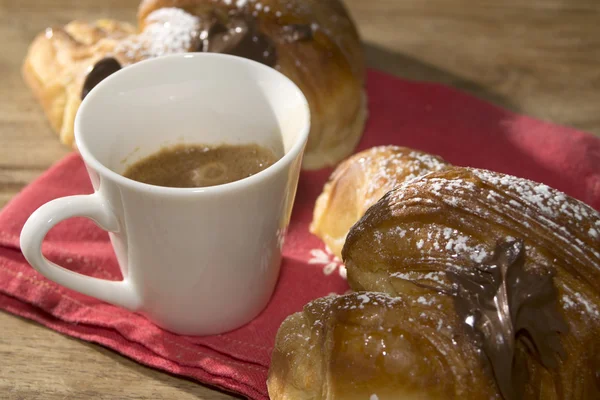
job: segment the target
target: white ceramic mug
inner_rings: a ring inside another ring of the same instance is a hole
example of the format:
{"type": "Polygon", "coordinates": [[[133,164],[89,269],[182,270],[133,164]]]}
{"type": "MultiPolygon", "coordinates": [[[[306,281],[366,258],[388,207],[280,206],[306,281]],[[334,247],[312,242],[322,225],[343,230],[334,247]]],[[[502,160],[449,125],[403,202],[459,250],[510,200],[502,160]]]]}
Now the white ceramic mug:
{"type": "Polygon", "coordinates": [[[59,198],[44,205],[31,215],[21,232],[21,250],[30,264],[49,279],[76,291],[143,314],[158,325],[175,333],[194,335],[217,334],[237,328],[253,319],[268,303],[279,275],[282,239],[289,221],[310,124],[309,108],[306,99],[295,84],[276,70],[246,59],[220,54],[197,53],[160,57],[129,66],[108,77],[89,93],[81,104],[75,122],[75,139],[95,190],[94,194],[59,198]],[[127,166],[167,145],[180,143],[203,144],[237,144],[254,143],[271,148],[281,157],[275,164],[252,176],[232,183],[206,188],[166,188],[140,183],[121,176],[127,166]],[[124,277],[122,281],[112,282],[75,273],[49,261],[42,255],[41,246],[46,233],[61,220],[77,216],[88,217],[107,230],[124,277]]]}

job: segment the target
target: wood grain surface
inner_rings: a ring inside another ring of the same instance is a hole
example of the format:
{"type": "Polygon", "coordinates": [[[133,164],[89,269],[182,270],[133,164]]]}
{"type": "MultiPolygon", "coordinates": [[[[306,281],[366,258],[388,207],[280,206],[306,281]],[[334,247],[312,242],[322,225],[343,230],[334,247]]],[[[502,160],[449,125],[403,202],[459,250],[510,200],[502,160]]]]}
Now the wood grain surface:
{"type": "MultiPolygon", "coordinates": [[[[600,134],[600,0],[346,0],[363,36],[370,65],[406,78],[445,83],[515,111],[600,134]]],[[[144,367],[101,347],[67,337],[0,311],[0,398],[9,400],[28,399],[230,399],[230,395],[144,367]]],[[[44,170],[67,153],[52,133],[40,108],[20,78],[20,67],[29,43],[38,32],[50,25],[63,24],[71,20],[107,17],[133,21],[138,0],[0,0],[0,207],[44,170]]]]}

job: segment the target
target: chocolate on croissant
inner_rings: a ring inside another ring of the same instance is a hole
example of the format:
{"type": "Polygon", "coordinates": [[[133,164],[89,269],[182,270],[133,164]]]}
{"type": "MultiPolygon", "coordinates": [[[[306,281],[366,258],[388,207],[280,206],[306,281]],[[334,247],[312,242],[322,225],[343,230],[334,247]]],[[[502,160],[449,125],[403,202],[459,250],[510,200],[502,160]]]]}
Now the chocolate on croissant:
{"type": "Polygon", "coordinates": [[[375,147],[363,151],[353,155],[339,164],[330,177],[316,203],[310,228],[310,232],[321,238],[334,255],[341,258],[341,251],[348,232],[352,225],[360,219],[367,209],[377,202],[383,195],[401,183],[449,166],[444,160],[437,156],[404,147],[388,145],[375,147]]]}
{"type": "Polygon", "coordinates": [[[402,184],[379,200],[351,229],[342,252],[350,285],[355,293],[315,301],[285,321],[278,334],[269,377],[269,389],[272,399],[484,399],[600,399],[600,214],[587,205],[545,185],[485,170],[451,167],[402,184]]]}
{"type": "Polygon", "coordinates": [[[305,168],[314,169],[334,164],[350,154],[361,137],[367,112],[364,88],[365,63],[358,33],[345,8],[339,0],[143,0],[139,7],[137,32],[128,24],[103,20],[92,23],[75,21],[61,28],[49,29],[37,36],[31,45],[23,67],[23,74],[63,143],[73,145],[73,125],[74,117],[83,96],[104,78],[121,67],[149,58],[184,52],[220,52],[252,59],[277,69],[294,81],[308,98],[311,114],[311,129],[303,164],[305,168]]]}

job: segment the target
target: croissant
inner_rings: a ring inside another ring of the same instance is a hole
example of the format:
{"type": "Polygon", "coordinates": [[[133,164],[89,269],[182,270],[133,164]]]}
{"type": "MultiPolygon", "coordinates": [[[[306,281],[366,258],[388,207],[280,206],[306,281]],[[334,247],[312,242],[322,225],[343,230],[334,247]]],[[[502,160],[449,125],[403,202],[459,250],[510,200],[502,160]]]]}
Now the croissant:
{"type": "Polygon", "coordinates": [[[352,152],[361,137],[367,115],[364,87],[365,63],[359,36],[354,24],[340,0],[149,0],[143,0],[138,9],[138,30],[128,24],[109,20],[101,20],[91,23],[75,21],[62,27],[50,28],[37,36],[31,44],[23,66],[24,78],[43,108],[54,130],[58,132],[61,142],[70,146],[74,145],[73,123],[75,115],[83,97],[100,81],[120,68],[145,59],[183,52],[220,52],[252,59],[277,69],[294,81],[306,95],[311,110],[311,129],[304,159],[304,168],[315,169],[335,164],[352,152]]]}
{"type": "Polygon", "coordinates": [[[600,214],[588,206],[548,186],[523,179],[479,169],[449,167],[402,184],[386,194],[350,229],[342,253],[353,293],[315,300],[283,323],[277,335],[268,382],[271,399],[560,399],[600,399],[600,214]]]}
{"type": "Polygon", "coordinates": [[[456,324],[454,316],[444,311],[453,307],[450,300],[433,292],[420,303],[415,297],[392,297],[383,293],[367,292],[356,292],[341,296],[334,296],[318,299],[306,305],[303,312],[294,314],[285,320],[278,331],[271,361],[268,382],[269,395],[272,400],[334,400],[459,399],[497,399],[493,380],[482,366],[479,353],[466,336],[456,335],[452,329],[456,324]],[[437,309],[440,304],[445,310],[437,309]]]}
{"type": "Polygon", "coordinates": [[[401,183],[443,168],[449,165],[444,160],[437,156],[404,147],[388,145],[375,147],[360,152],[343,161],[333,172],[316,202],[312,221],[309,228],[310,232],[321,238],[334,255],[341,258],[341,251],[348,232],[351,226],[359,220],[369,207],[376,203],[383,195],[401,183]]]}

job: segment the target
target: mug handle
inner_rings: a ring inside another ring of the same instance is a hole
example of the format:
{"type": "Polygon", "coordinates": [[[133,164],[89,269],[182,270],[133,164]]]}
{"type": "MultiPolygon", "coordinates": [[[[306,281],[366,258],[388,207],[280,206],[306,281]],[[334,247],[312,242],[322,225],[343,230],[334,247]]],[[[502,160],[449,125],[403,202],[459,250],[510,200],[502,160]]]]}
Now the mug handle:
{"type": "Polygon", "coordinates": [[[121,281],[111,281],[92,277],[71,271],[46,259],[43,255],[41,250],[43,240],[50,229],[63,220],[74,217],[85,217],[91,219],[104,230],[115,232],[119,229],[118,219],[99,194],[95,193],[90,195],[76,195],[53,200],[41,206],[30,216],[24,225],[20,237],[20,245],[23,255],[33,268],[49,279],[65,287],[112,304],[135,311],[140,307],[140,299],[127,278],[121,281]]]}

